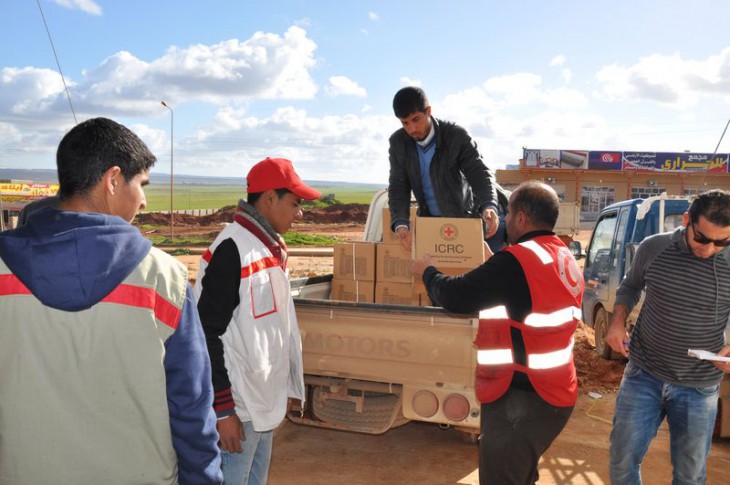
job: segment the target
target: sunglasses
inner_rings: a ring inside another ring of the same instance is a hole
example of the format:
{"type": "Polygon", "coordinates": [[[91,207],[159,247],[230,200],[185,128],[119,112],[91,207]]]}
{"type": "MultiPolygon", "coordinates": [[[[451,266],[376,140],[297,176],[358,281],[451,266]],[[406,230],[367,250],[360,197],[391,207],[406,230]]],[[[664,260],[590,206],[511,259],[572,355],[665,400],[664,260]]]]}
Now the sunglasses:
{"type": "Polygon", "coordinates": [[[710,239],[696,229],[695,225],[695,221],[690,220],[693,231],[693,237],[694,241],[702,245],[713,244],[717,247],[725,247],[730,246],[730,238],[719,240],[710,239]]]}

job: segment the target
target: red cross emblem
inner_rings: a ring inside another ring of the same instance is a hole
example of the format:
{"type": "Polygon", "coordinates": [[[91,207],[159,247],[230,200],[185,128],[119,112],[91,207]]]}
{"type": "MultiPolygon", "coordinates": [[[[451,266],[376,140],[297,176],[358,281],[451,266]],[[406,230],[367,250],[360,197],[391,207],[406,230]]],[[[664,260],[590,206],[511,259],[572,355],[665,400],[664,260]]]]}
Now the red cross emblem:
{"type": "Polygon", "coordinates": [[[458,228],[451,224],[444,224],[440,230],[441,237],[447,240],[452,240],[458,237],[458,228]]]}

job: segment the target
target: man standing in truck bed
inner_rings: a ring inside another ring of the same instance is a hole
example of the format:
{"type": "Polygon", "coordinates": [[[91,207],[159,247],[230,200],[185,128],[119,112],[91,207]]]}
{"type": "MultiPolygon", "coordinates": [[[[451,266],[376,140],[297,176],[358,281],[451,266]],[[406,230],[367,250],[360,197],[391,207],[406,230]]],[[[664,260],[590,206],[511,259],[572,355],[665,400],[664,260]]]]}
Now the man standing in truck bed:
{"type": "Polygon", "coordinates": [[[219,235],[201,259],[199,277],[195,286],[199,299],[198,309],[206,336],[213,370],[213,381],[224,477],[227,485],[266,484],[272,448],[273,431],[284,419],[289,397],[304,401],[304,388],[301,341],[288,279],[286,246],[281,235],[289,230],[293,222],[302,217],[301,200],[314,200],[322,195],[301,181],[288,159],[267,158],[252,167],[247,176],[247,201],[240,200],[233,221],[219,235]]]}
{"type": "Polygon", "coordinates": [[[397,92],[393,101],[393,110],[403,126],[390,137],[389,146],[390,171],[388,193],[392,224],[391,229],[395,231],[404,246],[410,250],[412,236],[409,221],[411,191],[416,196],[419,216],[468,217],[483,217],[486,227],[485,238],[491,238],[489,244],[496,252],[504,243],[504,234],[499,231],[497,186],[493,174],[485,165],[475,143],[465,129],[453,123],[441,120],[431,116],[431,107],[424,91],[417,87],[405,87],[397,92]]]}
{"type": "Polygon", "coordinates": [[[521,184],[510,197],[506,219],[506,230],[509,246],[495,254],[479,267],[461,276],[448,277],[438,272],[428,254],[414,262],[413,273],[424,282],[433,301],[451,312],[470,313],[480,310],[476,344],[478,349],[475,390],[481,405],[481,431],[479,469],[480,484],[533,484],[538,478],[537,465],[540,458],[567,423],[577,399],[577,380],[572,353],[574,332],[581,317],[580,310],[583,291],[583,279],[576,261],[564,243],[552,232],[558,216],[559,201],[554,189],[544,184],[532,181],[521,184]]]}
{"type": "Polygon", "coordinates": [[[673,484],[703,484],[706,480],[706,466],[717,410],[719,385],[724,372],[730,372],[730,363],[699,360],[688,356],[688,349],[708,350],[723,356],[730,356],[730,347],[723,338],[730,310],[730,191],[713,190],[697,196],[683,217],[683,226],[672,232],[651,236],[641,243],[627,275],[617,290],[613,316],[606,337],[606,344],[629,359],[617,397],[610,449],[610,472],[612,484],[641,484],[640,469],[644,456],[664,417],[669,422],[673,484]],[[639,300],[644,289],[646,297],[630,339],[625,326],[627,317],[639,300]]]}

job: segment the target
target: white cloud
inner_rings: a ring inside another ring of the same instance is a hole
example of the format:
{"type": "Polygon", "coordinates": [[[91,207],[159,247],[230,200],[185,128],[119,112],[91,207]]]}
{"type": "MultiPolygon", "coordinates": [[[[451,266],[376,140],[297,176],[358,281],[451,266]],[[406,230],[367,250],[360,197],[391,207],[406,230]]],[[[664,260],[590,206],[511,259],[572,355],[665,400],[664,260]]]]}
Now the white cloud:
{"type": "Polygon", "coordinates": [[[702,60],[685,60],[677,53],[671,55],[655,54],[641,58],[632,65],[625,66],[617,64],[608,65],[597,71],[596,78],[601,85],[596,95],[612,100],[630,100],[634,101],[645,100],[676,108],[688,108],[696,105],[702,97],[718,95],[730,95],[730,47],[726,47],[719,54],[710,56],[702,60]]]}
{"type": "Polygon", "coordinates": [[[404,76],[399,79],[400,83],[404,86],[412,86],[421,87],[423,82],[419,79],[414,79],[407,77],[404,76]]]}
{"type": "Polygon", "coordinates": [[[375,12],[372,11],[368,12],[368,18],[372,21],[377,21],[379,18],[378,14],[375,12]]]}
{"type": "Polygon", "coordinates": [[[572,70],[568,68],[565,68],[561,70],[561,75],[563,79],[566,83],[570,83],[570,82],[572,78],[572,70]]]}
{"type": "Polygon", "coordinates": [[[566,62],[566,58],[564,55],[560,54],[551,59],[551,60],[549,64],[551,67],[564,65],[566,62]]]}
{"type": "MultiPolygon", "coordinates": [[[[149,61],[139,59],[129,52],[121,51],[109,57],[97,66],[83,71],[81,80],[67,79],[75,109],[84,117],[83,113],[95,114],[102,110],[109,115],[142,115],[158,110],[161,98],[176,106],[180,100],[212,102],[219,105],[244,102],[251,99],[312,99],[319,90],[310,73],[316,64],[314,53],[317,46],[300,27],[292,26],[282,35],[258,32],[245,41],[234,39],[211,45],[196,44],[185,48],[171,47],[162,57],[149,61]]],[[[0,120],[25,116],[43,120],[48,118],[49,113],[67,113],[68,107],[59,74],[47,69],[5,67],[0,72],[0,120]]]]}
{"type": "Polygon", "coordinates": [[[92,0],[51,0],[55,3],[66,8],[74,10],[80,10],[86,13],[97,16],[102,15],[102,9],[97,3],[92,0]]]}
{"type": "MultiPolygon", "coordinates": [[[[278,156],[291,159],[301,177],[309,179],[353,181],[353,172],[357,173],[359,182],[386,182],[388,177],[387,138],[398,126],[397,120],[391,116],[369,115],[361,116],[347,115],[312,117],[306,110],[284,105],[265,117],[253,117],[242,110],[238,111],[223,107],[216,116],[213,123],[176,143],[175,156],[176,170],[180,173],[191,173],[195,170],[208,169],[210,174],[245,173],[252,164],[268,156],[278,156]]],[[[158,157],[169,149],[169,141],[162,137],[157,148],[158,157]]]]}
{"type": "Polygon", "coordinates": [[[367,93],[366,90],[355,82],[344,76],[333,76],[329,78],[329,85],[325,88],[327,93],[333,97],[345,95],[360,97],[366,97],[367,93]]]}

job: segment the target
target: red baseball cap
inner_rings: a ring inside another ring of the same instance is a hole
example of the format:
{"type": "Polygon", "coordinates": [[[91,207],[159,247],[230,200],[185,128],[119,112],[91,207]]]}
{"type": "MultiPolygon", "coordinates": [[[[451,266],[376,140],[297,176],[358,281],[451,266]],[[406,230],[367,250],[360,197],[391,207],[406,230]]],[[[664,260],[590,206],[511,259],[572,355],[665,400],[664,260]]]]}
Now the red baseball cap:
{"type": "Polygon", "coordinates": [[[291,161],[281,158],[272,158],[268,157],[253,166],[246,177],[247,181],[247,193],[260,193],[268,190],[279,189],[288,189],[297,196],[305,200],[313,200],[319,198],[322,194],[318,191],[304,184],[296,173],[294,169],[291,161]]]}

